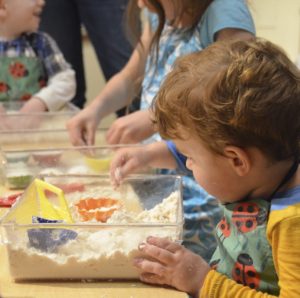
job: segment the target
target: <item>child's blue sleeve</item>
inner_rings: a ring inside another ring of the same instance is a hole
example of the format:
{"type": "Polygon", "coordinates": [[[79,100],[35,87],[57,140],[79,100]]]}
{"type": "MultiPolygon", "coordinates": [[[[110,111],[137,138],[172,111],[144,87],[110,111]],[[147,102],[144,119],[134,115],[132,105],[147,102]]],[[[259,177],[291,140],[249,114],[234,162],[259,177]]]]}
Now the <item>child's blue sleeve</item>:
{"type": "Polygon", "coordinates": [[[186,157],[180,153],[177,149],[175,145],[172,141],[166,141],[167,146],[169,150],[172,154],[173,156],[176,160],[178,167],[179,170],[182,171],[186,172],[188,171],[185,165],[186,161],[186,157]]]}
{"type": "Polygon", "coordinates": [[[245,0],[214,0],[207,9],[201,20],[199,24],[200,28],[200,34],[203,46],[206,47],[215,41],[215,34],[219,31],[223,29],[228,28],[239,29],[247,31],[255,35],[255,25],[248,7],[245,0]]]}

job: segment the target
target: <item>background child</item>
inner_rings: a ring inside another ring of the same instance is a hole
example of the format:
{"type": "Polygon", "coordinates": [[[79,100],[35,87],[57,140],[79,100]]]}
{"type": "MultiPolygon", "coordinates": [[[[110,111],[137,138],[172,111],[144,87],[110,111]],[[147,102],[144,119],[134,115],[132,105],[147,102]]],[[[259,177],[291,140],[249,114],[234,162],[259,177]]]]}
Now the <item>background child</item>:
{"type": "MultiPolygon", "coordinates": [[[[151,237],[139,247],[149,258],[136,259],[135,264],[141,271],[141,280],[149,283],[166,284],[199,297],[269,297],[273,295],[283,297],[300,297],[300,254],[299,250],[300,232],[300,169],[298,168],[300,148],[300,72],[281,50],[269,42],[263,41],[250,42],[238,41],[229,43],[216,43],[200,53],[191,54],[179,60],[175,68],[168,76],[158,94],[154,111],[158,130],[163,137],[175,141],[167,145],[175,152],[177,148],[186,158],[186,166],[192,171],[196,181],[210,193],[218,198],[224,210],[224,215],[217,227],[218,246],[210,262],[211,269],[203,259],[181,246],[166,239],[151,237]]],[[[149,145],[142,162],[155,163],[165,161],[166,166],[174,165],[174,158],[162,143],[149,145]],[[159,144],[161,152],[157,156],[159,144]]],[[[134,167],[138,166],[139,158],[132,159],[123,152],[123,156],[118,155],[113,164],[114,169],[119,164],[123,168],[130,163],[134,167]]],[[[183,160],[181,155],[177,155],[179,161],[183,160]]],[[[115,172],[112,168],[112,179],[115,172]]]]}
{"type": "Polygon", "coordinates": [[[30,112],[57,111],[73,98],[76,89],[74,72],[66,62],[52,38],[41,32],[36,32],[40,21],[40,17],[45,1],[43,0],[0,0],[0,100],[3,104],[2,111],[5,106],[13,106],[11,103],[16,101],[24,103],[19,112],[30,112]]]}
{"type": "MultiPolygon", "coordinates": [[[[176,0],[162,0],[140,1],[132,0],[128,9],[129,15],[132,22],[139,16],[137,2],[141,7],[144,3],[148,8],[146,15],[148,20],[145,24],[143,32],[135,49],[129,61],[122,71],[116,75],[108,82],[103,90],[89,106],[68,122],[68,126],[72,143],[76,145],[93,144],[96,127],[103,117],[126,105],[137,91],[137,86],[142,79],[141,110],[116,120],[110,128],[107,135],[107,141],[111,144],[140,142],[146,139],[150,142],[160,139],[160,135],[154,133],[148,108],[156,94],[165,76],[172,68],[173,62],[179,57],[192,52],[200,51],[216,40],[228,40],[232,38],[247,39],[254,38],[254,25],[250,13],[244,1],[236,0],[190,0],[186,1],[176,0]],[[151,139],[147,138],[153,135],[151,139]]],[[[216,241],[213,235],[214,225],[218,222],[220,213],[215,199],[198,186],[192,177],[184,177],[185,245],[209,259],[216,245],[216,241]]]]}

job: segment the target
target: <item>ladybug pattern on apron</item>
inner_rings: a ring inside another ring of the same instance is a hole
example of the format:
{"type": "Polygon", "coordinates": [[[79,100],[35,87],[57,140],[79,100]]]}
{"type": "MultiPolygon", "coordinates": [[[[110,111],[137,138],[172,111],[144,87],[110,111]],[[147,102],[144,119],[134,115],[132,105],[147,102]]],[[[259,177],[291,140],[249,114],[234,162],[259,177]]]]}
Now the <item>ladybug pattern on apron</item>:
{"type": "Polygon", "coordinates": [[[40,59],[35,57],[29,57],[21,56],[19,57],[0,57],[1,70],[0,75],[0,102],[23,101],[27,101],[42,88],[46,86],[47,80],[46,74],[42,63],[40,59]]]}
{"type": "Polygon", "coordinates": [[[210,266],[214,269],[239,283],[254,289],[274,295],[279,295],[278,279],[274,265],[271,247],[266,236],[266,231],[270,202],[263,200],[249,200],[223,205],[224,211],[224,215],[216,228],[218,246],[214,254],[211,259],[210,266]]]}

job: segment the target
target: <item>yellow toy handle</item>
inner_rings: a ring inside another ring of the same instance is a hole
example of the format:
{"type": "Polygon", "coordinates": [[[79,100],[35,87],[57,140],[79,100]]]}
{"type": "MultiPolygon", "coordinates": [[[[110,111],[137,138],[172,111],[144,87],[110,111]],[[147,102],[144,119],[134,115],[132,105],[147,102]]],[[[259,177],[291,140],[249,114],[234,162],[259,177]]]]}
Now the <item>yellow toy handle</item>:
{"type": "Polygon", "coordinates": [[[74,223],[68,207],[64,194],[63,190],[53,185],[39,179],[35,179],[35,184],[39,199],[40,207],[40,213],[42,217],[49,219],[58,220],[62,220],[68,223],[74,223]],[[45,194],[46,190],[50,191],[58,196],[59,206],[56,206],[49,201],[45,194]]]}

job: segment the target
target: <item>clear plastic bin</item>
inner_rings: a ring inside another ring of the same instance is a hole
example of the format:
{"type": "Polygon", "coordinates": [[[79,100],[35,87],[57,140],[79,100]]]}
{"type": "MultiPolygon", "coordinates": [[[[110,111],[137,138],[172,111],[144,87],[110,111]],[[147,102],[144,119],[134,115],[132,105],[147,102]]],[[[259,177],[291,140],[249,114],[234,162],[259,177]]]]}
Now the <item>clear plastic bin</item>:
{"type": "Polygon", "coordinates": [[[57,186],[65,190],[65,197],[74,220],[72,224],[60,223],[32,223],[34,217],[42,216],[38,202],[39,198],[38,194],[30,196],[23,195],[20,199],[2,219],[0,223],[2,244],[6,246],[11,275],[14,280],[53,280],[76,279],[84,280],[97,279],[138,279],[138,271],[132,264],[133,258],[141,254],[138,250],[138,245],[149,236],[168,237],[176,241],[180,241],[182,236],[183,222],[181,178],[177,176],[165,175],[141,175],[131,176],[116,190],[111,187],[109,177],[105,176],[75,175],[77,176],[49,176],[42,178],[47,182],[57,186]],[[121,207],[117,210],[104,222],[93,220],[85,221],[77,215],[81,215],[78,202],[92,198],[112,198],[119,201],[121,207]]]}
{"type": "MultiPolygon", "coordinates": [[[[30,130],[8,131],[4,131],[0,132],[0,143],[2,150],[29,150],[58,148],[62,148],[67,147],[72,145],[70,141],[69,134],[66,129],[53,129],[51,130],[30,130]]],[[[105,137],[108,128],[100,128],[96,130],[95,141],[95,146],[103,146],[107,145],[105,137]]]]}
{"type": "MultiPolygon", "coordinates": [[[[3,150],[1,156],[0,163],[2,163],[0,177],[0,198],[8,196],[17,192],[23,191],[37,175],[54,175],[91,174],[89,175],[109,173],[110,163],[112,158],[116,151],[121,148],[129,147],[144,146],[142,145],[117,145],[115,146],[105,146],[99,147],[95,146],[83,147],[72,147],[49,149],[23,150],[3,150]]],[[[148,175],[150,173],[148,169],[147,171],[148,175]]]]}
{"type": "Polygon", "coordinates": [[[25,130],[48,130],[65,129],[65,125],[67,121],[77,113],[80,110],[74,106],[73,108],[68,111],[55,112],[33,113],[26,113],[10,112],[3,114],[0,113],[0,132],[24,131],[25,130]]]}

